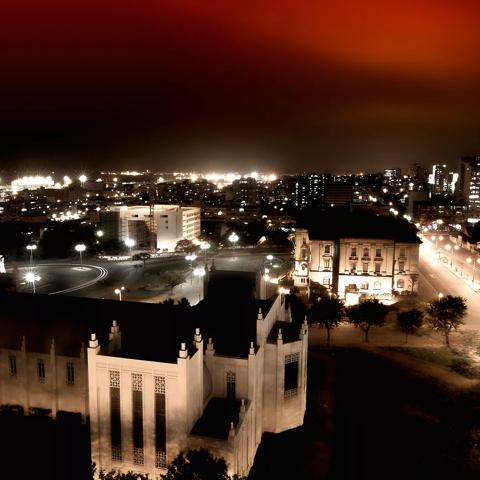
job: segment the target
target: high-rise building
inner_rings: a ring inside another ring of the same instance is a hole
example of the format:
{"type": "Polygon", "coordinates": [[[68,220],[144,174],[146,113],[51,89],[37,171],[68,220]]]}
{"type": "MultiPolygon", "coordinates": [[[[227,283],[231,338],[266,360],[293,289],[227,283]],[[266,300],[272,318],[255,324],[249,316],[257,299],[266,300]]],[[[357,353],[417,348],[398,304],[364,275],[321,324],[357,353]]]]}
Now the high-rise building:
{"type": "Polygon", "coordinates": [[[151,236],[156,235],[156,248],[166,251],[173,251],[178,241],[183,240],[193,240],[200,237],[200,209],[195,207],[181,207],[174,205],[155,205],[153,213],[153,223],[150,217],[150,207],[146,204],[136,206],[128,206],[114,207],[108,212],[102,212],[100,216],[100,227],[104,233],[105,239],[114,239],[123,242],[128,239],[134,240],[137,247],[142,248],[149,248],[151,236]],[[153,225],[154,232],[150,231],[153,225]]]}
{"type": "Polygon", "coordinates": [[[429,176],[429,183],[431,186],[431,191],[432,195],[452,195],[455,190],[455,184],[459,175],[453,172],[449,172],[446,164],[435,164],[432,168],[432,172],[429,176]]]}
{"type": "Polygon", "coordinates": [[[480,155],[462,157],[460,161],[460,169],[458,183],[456,190],[457,199],[465,203],[471,210],[480,210],[480,155]]]}

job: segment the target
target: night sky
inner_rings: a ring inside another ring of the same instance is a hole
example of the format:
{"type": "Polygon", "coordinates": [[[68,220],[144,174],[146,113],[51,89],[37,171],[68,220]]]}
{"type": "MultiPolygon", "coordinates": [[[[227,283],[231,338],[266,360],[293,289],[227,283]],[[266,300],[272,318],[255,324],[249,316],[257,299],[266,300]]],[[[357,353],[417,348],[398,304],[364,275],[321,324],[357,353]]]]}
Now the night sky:
{"type": "Polygon", "coordinates": [[[449,162],[453,167],[461,154],[480,152],[480,2],[476,0],[293,0],[219,1],[197,0],[5,0],[0,17],[0,160],[2,168],[45,169],[151,168],[160,172],[180,169],[295,172],[300,170],[341,172],[369,170],[420,163],[449,162]]]}

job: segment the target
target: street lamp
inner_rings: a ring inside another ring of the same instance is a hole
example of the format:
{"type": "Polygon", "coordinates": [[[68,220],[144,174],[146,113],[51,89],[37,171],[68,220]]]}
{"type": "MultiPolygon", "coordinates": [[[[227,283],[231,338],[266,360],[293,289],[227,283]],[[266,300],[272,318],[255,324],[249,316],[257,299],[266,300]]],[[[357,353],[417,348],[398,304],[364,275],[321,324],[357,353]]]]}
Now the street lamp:
{"type": "Polygon", "coordinates": [[[237,241],[238,243],[239,237],[235,232],[232,232],[228,239],[233,245],[234,247],[236,243],[237,241]]]}
{"type": "Polygon", "coordinates": [[[128,238],[126,238],[124,243],[129,249],[130,256],[132,256],[132,248],[135,244],[136,243],[135,240],[128,238]]]}
{"type": "Polygon", "coordinates": [[[116,288],[114,291],[115,294],[119,296],[119,301],[122,301],[122,293],[125,289],[124,285],[119,288],[116,288]]]}
{"type": "Polygon", "coordinates": [[[468,264],[472,264],[472,284],[474,284],[475,278],[475,274],[476,264],[479,263],[480,265],[480,258],[477,258],[475,262],[471,257],[468,257],[466,260],[468,264]]]}
{"type": "Polygon", "coordinates": [[[97,237],[102,238],[104,236],[104,232],[101,230],[97,230],[96,233],[97,237]]]}
{"type": "Polygon", "coordinates": [[[207,251],[211,246],[208,242],[204,242],[200,244],[200,248],[204,251],[204,258],[205,266],[207,263],[207,251]]]}
{"type": "Polygon", "coordinates": [[[439,300],[443,298],[444,296],[444,294],[440,292],[438,294],[438,298],[439,300]]]}
{"type": "Polygon", "coordinates": [[[266,256],[267,260],[272,261],[274,259],[273,255],[270,254],[266,256]]]}
{"type": "Polygon", "coordinates": [[[185,256],[185,259],[190,262],[191,280],[191,284],[193,281],[193,261],[198,257],[194,254],[189,254],[185,256]]]}
{"type": "Polygon", "coordinates": [[[79,176],[79,180],[82,185],[82,188],[84,184],[87,180],[87,179],[86,175],[83,174],[79,176]]]}
{"type": "Polygon", "coordinates": [[[85,244],[78,244],[75,246],[75,250],[79,253],[80,257],[80,263],[82,266],[83,262],[82,254],[86,249],[86,248],[85,244]]]}
{"type": "Polygon", "coordinates": [[[27,282],[32,284],[33,293],[36,293],[36,289],[35,284],[37,281],[41,280],[41,277],[34,272],[32,271],[31,271],[26,274],[25,279],[27,282]]]}
{"type": "Polygon", "coordinates": [[[33,252],[37,249],[37,245],[31,244],[33,245],[27,245],[26,248],[30,253],[30,267],[34,266],[33,265],[33,252]]]}
{"type": "Polygon", "coordinates": [[[206,272],[205,268],[203,267],[198,267],[193,270],[194,277],[195,276],[199,278],[199,302],[201,299],[201,289],[202,283],[201,281],[204,276],[205,276],[206,272]]]}

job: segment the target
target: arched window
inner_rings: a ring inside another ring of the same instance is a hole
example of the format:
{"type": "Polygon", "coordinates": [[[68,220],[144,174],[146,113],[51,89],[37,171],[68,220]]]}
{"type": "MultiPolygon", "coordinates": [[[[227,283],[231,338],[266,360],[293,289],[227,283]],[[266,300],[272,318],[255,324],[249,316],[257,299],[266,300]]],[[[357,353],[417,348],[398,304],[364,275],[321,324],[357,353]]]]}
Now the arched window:
{"type": "Polygon", "coordinates": [[[405,281],[403,279],[399,279],[397,282],[397,288],[401,289],[405,288],[405,281]]]}
{"type": "Polygon", "coordinates": [[[302,245],[300,249],[300,256],[301,260],[308,260],[308,246],[307,246],[305,238],[304,237],[302,245]]]}

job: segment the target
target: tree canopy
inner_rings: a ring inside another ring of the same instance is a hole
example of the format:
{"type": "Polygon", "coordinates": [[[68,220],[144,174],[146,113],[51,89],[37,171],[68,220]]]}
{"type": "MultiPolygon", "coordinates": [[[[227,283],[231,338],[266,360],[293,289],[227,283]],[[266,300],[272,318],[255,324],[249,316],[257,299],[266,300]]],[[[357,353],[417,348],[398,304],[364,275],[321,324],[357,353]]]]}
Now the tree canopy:
{"type": "Polygon", "coordinates": [[[388,313],[388,307],[386,306],[377,299],[368,299],[350,307],[346,311],[348,317],[350,322],[357,327],[359,327],[364,333],[365,342],[369,342],[369,332],[371,327],[380,327],[384,325],[386,317],[388,313]]]}
{"type": "Polygon", "coordinates": [[[327,345],[330,345],[330,338],[331,330],[337,327],[345,314],[344,302],[336,297],[323,297],[313,304],[311,308],[309,317],[311,322],[317,322],[327,330],[327,345]]]}
{"type": "Polygon", "coordinates": [[[457,330],[464,322],[463,318],[465,315],[467,310],[466,299],[456,296],[447,295],[447,296],[431,301],[426,309],[429,316],[430,325],[434,330],[439,332],[444,335],[445,344],[450,347],[450,333],[457,330]]]}
{"type": "Polygon", "coordinates": [[[230,480],[239,479],[236,475],[232,477],[228,475],[227,465],[224,459],[214,457],[206,450],[201,449],[197,450],[190,450],[186,452],[181,452],[172,462],[167,469],[167,473],[161,476],[162,480],[230,480]]]}
{"type": "Polygon", "coordinates": [[[423,318],[424,314],[422,311],[415,309],[402,312],[397,316],[397,323],[398,327],[405,335],[405,343],[408,343],[408,335],[416,333],[421,326],[423,322],[423,318]]]}

